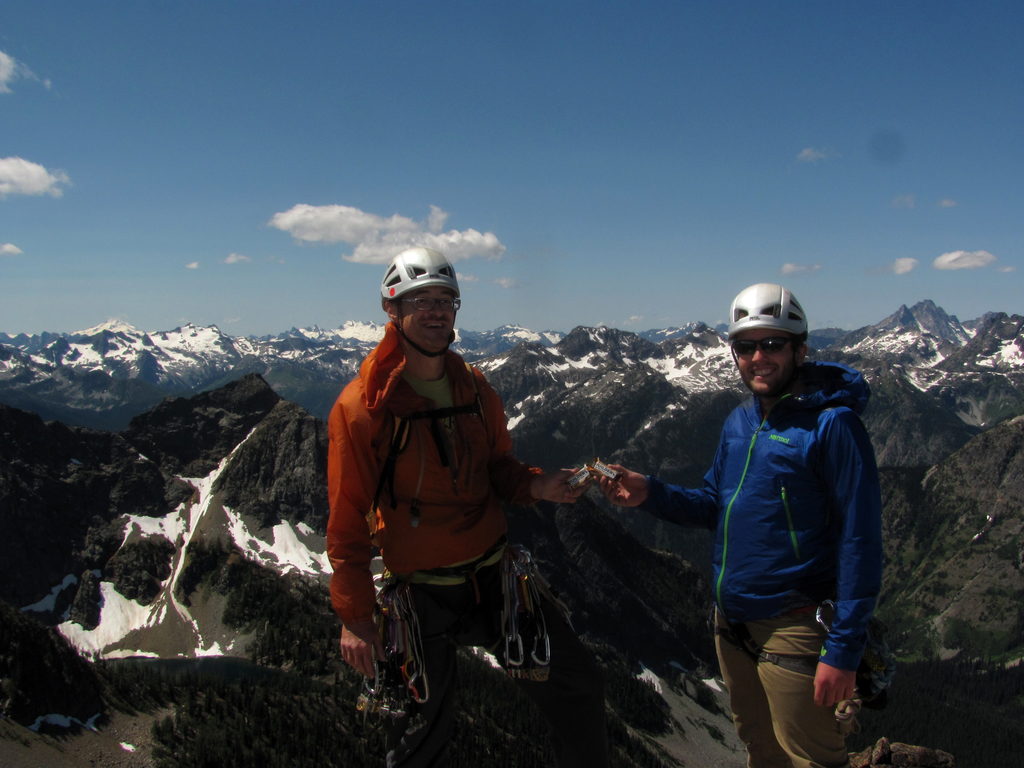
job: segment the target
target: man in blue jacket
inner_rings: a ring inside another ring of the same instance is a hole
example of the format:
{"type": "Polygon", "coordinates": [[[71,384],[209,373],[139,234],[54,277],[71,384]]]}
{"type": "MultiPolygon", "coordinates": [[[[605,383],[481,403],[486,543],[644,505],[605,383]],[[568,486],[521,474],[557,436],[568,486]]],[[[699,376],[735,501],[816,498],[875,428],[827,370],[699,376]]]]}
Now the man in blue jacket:
{"type": "Polygon", "coordinates": [[[723,676],[729,690],[736,729],[747,747],[749,768],[847,766],[844,730],[835,715],[836,704],[856,698],[855,678],[881,582],[881,499],[873,448],[859,417],[870,393],[862,374],[839,364],[804,362],[808,327],[804,310],[788,290],[775,284],[754,284],[738,294],[731,305],[728,335],[739,375],[754,397],[737,407],[725,421],[714,463],[699,489],[687,489],[613,465],[621,474],[618,480],[601,479],[602,490],[614,504],[641,508],[671,522],[715,530],[712,583],[716,614],[716,646],[723,676]],[[818,622],[819,608],[835,604],[831,615],[818,622]]]}

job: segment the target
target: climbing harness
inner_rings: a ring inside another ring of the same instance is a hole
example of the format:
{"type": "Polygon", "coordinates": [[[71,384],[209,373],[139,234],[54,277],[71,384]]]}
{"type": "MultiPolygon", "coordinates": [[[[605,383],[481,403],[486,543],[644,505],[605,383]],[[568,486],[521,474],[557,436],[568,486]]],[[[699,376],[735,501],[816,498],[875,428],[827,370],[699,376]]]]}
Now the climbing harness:
{"type": "MultiPolygon", "coordinates": [[[[887,698],[886,690],[891,683],[895,670],[895,658],[885,637],[885,625],[873,616],[868,623],[866,645],[856,673],[856,698],[842,702],[837,706],[836,719],[842,721],[854,716],[861,706],[876,709],[885,708],[887,698]]],[[[755,644],[745,624],[728,622],[723,618],[717,623],[715,631],[733,645],[745,651],[757,662],[769,662],[788,670],[811,676],[815,675],[818,657],[806,655],[787,655],[768,652],[755,644]]],[[[826,632],[830,632],[836,606],[834,600],[825,600],[814,609],[816,620],[826,632]]]]}
{"type": "Polygon", "coordinates": [[[357,701],[357,710],[367,713],[382,714],[398,717],[406,714],[410,703],[422,704],[428,700],[430,691],[426,669],[421,630],[412,592],[414,584],[450,586],[471,582],[479,602],[479,588],[476,581],[476,572],[501,560],[506,548],[505,539],[501,538],[488,552],[473,561],[458,565],[414,572],[400,577],[385,571],[377,597],[374,616],[385,652],[385,658],[374,661],[374,680],[372,685],[367,681],[363,692],[357,701]]]}
{"type": "Polygon", "coordinates": [[[817,656],[779,654],[766,651],[763,647],[757,646],[752,637],[746,624],[738,622],[729,622],[722,616],[720,621],[716,625],[715,630],[721,637],[732,645],[744,651],[756,662],[766,662],[797,673],[814,676],[818,661],[817,656]]]}
{"type": "Polygon", "coordinates": [[[497,654],[501,665],[510,678],[540,681],[548,680],[551,651],[547,622],[542,607],[542,601],[558,610],[568,622],[569,610],[551,591],[528,550],[519,546],[506,544],[503,537],[492,549],[470,563],[415,572],[400,577],[386,573],[377,598],[375,618],[386,657],[374,660],[374,678],[366,680],[356,705],[359,712],[395,717],[406,716],[411,705],[426,703],[430,694],[421,630],[412,594],[415,585],[453,586],[472,583],[478,604],[481,598],[476,574],[483,568],[499,565],[503,598],[501,614],[501,635],[493,649],[497,654]]]}

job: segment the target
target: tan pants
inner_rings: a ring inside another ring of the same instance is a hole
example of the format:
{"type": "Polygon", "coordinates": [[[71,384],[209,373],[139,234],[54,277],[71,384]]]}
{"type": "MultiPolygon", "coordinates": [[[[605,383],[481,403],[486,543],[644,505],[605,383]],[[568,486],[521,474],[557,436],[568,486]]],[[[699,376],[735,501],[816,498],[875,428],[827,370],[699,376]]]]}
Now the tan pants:
{"type": "MultiPolygon", "coordinates": [[[[771,662],[758,662],[746,651],[716,632],[716,647],[723,677],[729,692],[734,722],[739,736],[748,749],[748,768],[843,768],[849,764],[844,737],[834,716],[834,708],[816,706],[813,701],[813,676],[783,668],[771,662]]],[[[824,637],[824,632],[812,612],[747,623],[753,643],[770,654],[818,656],[824,637]]]]}

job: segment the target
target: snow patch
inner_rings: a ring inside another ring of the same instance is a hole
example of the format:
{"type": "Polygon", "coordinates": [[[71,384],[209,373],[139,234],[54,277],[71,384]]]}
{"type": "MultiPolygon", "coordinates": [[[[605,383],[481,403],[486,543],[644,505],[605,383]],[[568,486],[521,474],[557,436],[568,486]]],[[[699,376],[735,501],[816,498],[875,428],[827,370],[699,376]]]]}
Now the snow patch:
{"type": "Polygon", "coordinates": [[[654,672],[645,667],[641,666],[641,672],[635,677],[639,680],[651,686],[656,692],[660,694],[663,692],[662,681],[654,672]]]}
{"type": "Polygon", "coordinates": [[[96,722],[102,713],[97,713],[84,722],[74,717],[59,714],[55,713],[51,713],[37,718],[29,727],[30,730],[38,732],[43,725],[50,725],[68,729],[75,725],[85,728],[92,731],[97,731],[96,722]]]}
{"type": "Polygon", "coordinates": [[[58,625],[57,629],[66,639],[80,651],[88,655],[97,656],[101,654],[104,648],[119,641],[132,631],[147,626],[153,611],[152,606],[144,606],[123,596],[117,591],[112,583],[103,581],[99,584],[100,596],[101,620],[97,627],[88,631],[76,622],[67,621],[58,625]]]}
{"type": "Polygon", "coordinates": [[[34,604],[24,606],[21,611],[46,612],[53,611],[56,606],[56,599],[65,589],[78,583],[78,578],[72,574],[68,574],[61,583],[51,589],[50,594],[34,604]]]}
{"type": "Polygon", "coordinates": [[[709,688],[713,690],[718,693],[724,693],[724,688],[720,685],[719,681],[713,678],[703,680],[703,683],[709,688]]]}
{"type": "Polygon", "coordinates": [[[229,529],[235,543],[246,555],[250,559],[272,563],[282,572],[297,571],[305,574],[316,575],[330,574],[332,570],[326,552],[315,552],[299,538],[309,538],[313,531],[305,525],[305,532],[296,530],[289,521],[282,521],[271,529],[273,540],[269,542],[264,541],[251,532],[242,517],[225,506],[225,511],[229,521],[229,529]]]}

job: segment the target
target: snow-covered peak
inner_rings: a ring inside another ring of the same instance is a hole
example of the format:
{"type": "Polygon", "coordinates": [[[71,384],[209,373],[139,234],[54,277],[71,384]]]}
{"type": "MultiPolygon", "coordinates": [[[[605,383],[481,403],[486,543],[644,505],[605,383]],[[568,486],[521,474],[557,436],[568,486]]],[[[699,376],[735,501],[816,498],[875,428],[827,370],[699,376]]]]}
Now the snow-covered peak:
{"type": "Polygon", "coordinates": [[[370,322],[352,321],[347,321],[339,327],[334,329],[324,329],[316,325],[304,328],[293,328],[287,332],[268,337],[263,337],[264,340],[277,340],[289,338],[299,338],[318,343],[329,343],[339,341],[357,342],[363,344],[375,344],[383,338],[385,326],[370,322]]]}
{"type": "Polygon", "coordinates": [[[502,325],[494,331],[495,335],[500,335],[516,343],[538,343],[551,344],[556,343],[560,339],[561,335],[553,332],[537,332],[516,324],[502,325]]]}
{"type": "Polygon", "coordinates": [[[343,338],[352,339],[363,342],[374,343],[379,342],[383,337],[385,330],[385,326],[371,322],[353,321],[347,321],[334,332],[338,338],[343,338]]]}
{"type": "Polygon", "coordinates": [[[135,335],[140,335],[141,332],[133,326],[118,319],[108,319],[108,320],[90,328],[73,332],[71,336],[89,337],[98,335],[105,332],[116,334],[135,335]]]}

